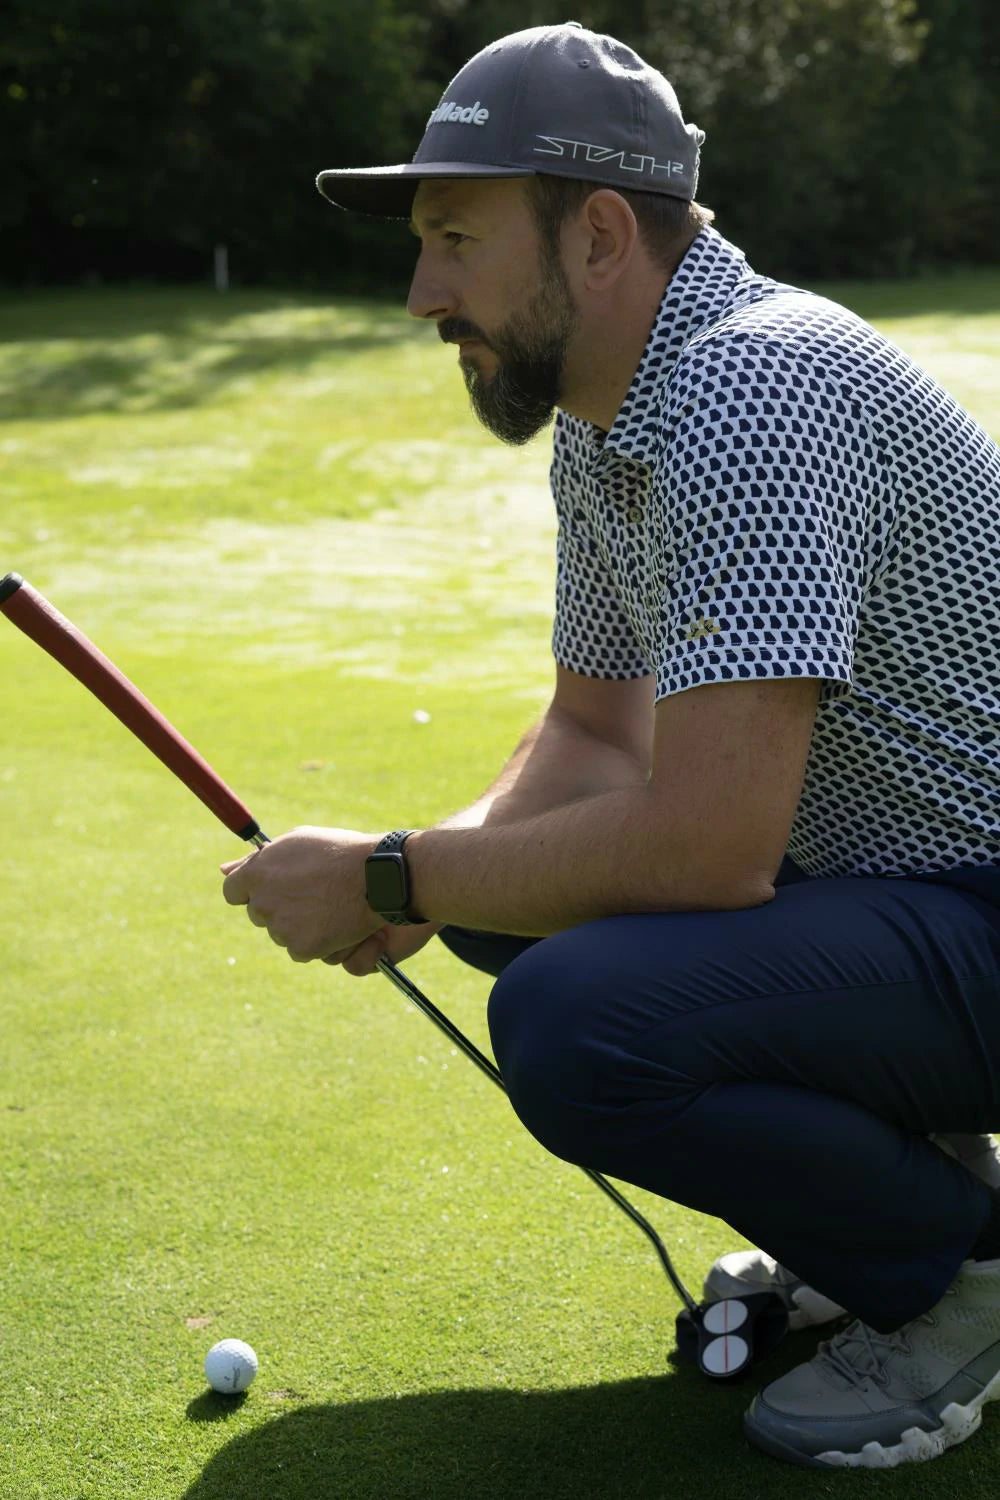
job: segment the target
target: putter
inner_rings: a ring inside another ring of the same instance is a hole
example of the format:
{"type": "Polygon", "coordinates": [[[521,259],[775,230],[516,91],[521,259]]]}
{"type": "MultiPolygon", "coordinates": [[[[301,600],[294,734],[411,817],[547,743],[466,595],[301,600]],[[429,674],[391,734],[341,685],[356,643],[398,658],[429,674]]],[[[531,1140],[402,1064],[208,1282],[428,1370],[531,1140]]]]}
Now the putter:
{"type": "MultiPolygon", "coordinates": [[[[0,612],[75,677],[159,759],[233,834],[260,849],[270,842],[247,807],[162,714],[100,650],[17,573],[9,573],[0,580],[0,612]]],[[[714,1380],[734,1379],[778,1346],[788,1327],[788,1312],[777,1293],[759,1293],[712,1303],[697,1303],[680,1278],[656,1229],[613,1184],[595,1170],[580,1168],[647,1236],[683,1306],[675,1321],[678,1353],[714,1380]]],[[[500,1070],[395,965],[383,958],[376,964],[380,972],[506,1094],[500,1070]]]]}

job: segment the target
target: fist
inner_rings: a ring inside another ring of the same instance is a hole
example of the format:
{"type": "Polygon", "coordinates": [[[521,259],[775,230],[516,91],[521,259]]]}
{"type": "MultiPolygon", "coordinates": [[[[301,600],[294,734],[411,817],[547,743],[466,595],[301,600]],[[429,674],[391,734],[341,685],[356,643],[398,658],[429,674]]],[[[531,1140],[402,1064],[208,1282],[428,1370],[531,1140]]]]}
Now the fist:
{"type": "Polygon", "coordinates": [[[231,905],[245,905],[250,922],[266,929],[273,942],[284,948],[295,962],[325,959],[356,947],[383,925],[381,917],[368,906],[365,897],[364,862],[378,842],[378,836],[339,829],[299,827],[241,860],[222,865],[224,898],[231,905]]]}

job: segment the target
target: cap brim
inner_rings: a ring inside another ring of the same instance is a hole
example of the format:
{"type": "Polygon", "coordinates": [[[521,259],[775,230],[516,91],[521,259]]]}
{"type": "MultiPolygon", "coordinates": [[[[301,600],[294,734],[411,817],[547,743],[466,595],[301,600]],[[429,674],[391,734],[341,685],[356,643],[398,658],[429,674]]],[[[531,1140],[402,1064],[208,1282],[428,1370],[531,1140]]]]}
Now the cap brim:
{"type": "Polygon", "coordinates": [[[316,178],[316,185],[320,193],[335,205],[347,210],[385,218],[409,219],[414,195],[421,179],[488,179],[526,177],[536,175],[523,167],[499,167],[491,164],[455,162],[412,162],[393,166],[322,171],[316,178]]]}

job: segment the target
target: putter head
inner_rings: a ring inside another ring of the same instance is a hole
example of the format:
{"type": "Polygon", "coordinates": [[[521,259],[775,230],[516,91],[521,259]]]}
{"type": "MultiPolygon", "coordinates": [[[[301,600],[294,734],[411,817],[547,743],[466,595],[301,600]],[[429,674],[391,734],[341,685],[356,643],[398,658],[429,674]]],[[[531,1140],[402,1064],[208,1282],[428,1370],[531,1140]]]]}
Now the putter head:
{"type": "Polygon", "coordinates": [[[766,1292],[702,1304],[694,1311],[684,1310],[676,1317],[677,1351],[685,1360],[696,1364],[703,1374],[718,1380],[737,1379],[755,1362],[773,1352],[788,1331],[789,1319],[787,1308],[777,1293],[766,1292]]]}

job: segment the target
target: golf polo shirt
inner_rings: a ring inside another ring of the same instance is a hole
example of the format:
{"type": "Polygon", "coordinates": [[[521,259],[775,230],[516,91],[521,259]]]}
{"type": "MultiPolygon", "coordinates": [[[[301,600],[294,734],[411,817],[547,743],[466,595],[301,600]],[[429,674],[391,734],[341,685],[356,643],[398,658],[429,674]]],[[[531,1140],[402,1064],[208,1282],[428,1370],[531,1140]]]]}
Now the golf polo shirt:
{"type": "Polygon", "coordinates": [[[1000,449],[945,391],[873,328],[829,300],[754,274],[742,253],[709,227],[698,236],[668,285],[637,373],[609,434],[563,412],[557,416],[551,481],[559,521],[554,655],[561,666],[586,676],[624,680],[656,673],[656,700],[705,684],[796,677],[822,681],[808,764],[787,852],[811,876],[898,875],[1000,864],[1000,449]]]}

